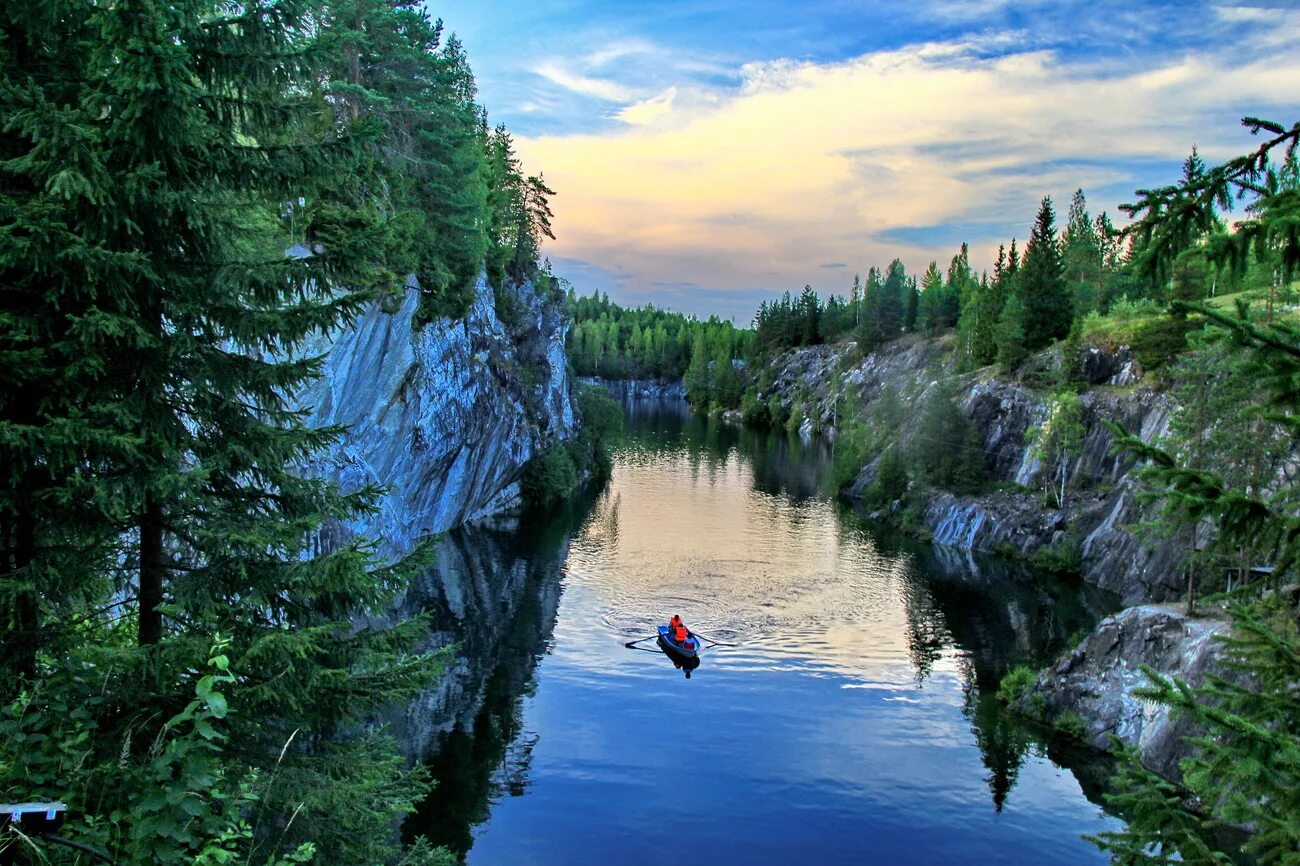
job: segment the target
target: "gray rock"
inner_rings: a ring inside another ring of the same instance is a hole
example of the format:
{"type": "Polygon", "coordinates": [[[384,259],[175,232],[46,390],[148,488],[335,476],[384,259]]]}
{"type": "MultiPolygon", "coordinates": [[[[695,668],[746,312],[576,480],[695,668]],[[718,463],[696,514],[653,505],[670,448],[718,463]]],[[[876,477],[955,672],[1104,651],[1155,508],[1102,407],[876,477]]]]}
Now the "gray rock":
{"type": "Polygon", "coordinates": [[[572,436],[576,426],[563,347],[569,320],[563,306],[538,295],[530,284],[509,287],[522,314],[512,325],[498,319],[492,287],[480,276],[471,309],[462,320],[439,319],[415,326],[420,290],[412,277],[399,309],[390,312],[377,303],[350,327],[321,337],[311,349],[325,356],[323,375],[297,396],[298,404],[310,410],[309,422],[316,426],[345,425],[348,431],[334,447],[314,460],[307,470],[339,482],[348,491],[374,484],[386,488],[377,503],[377,511],[334,530],[344,537],[353,532],[379,540],[379,555],[392,558],[408,552],[419,539],[518,505],[519,481],[525,463],[552,441],[572,436]]]}
{"type": "Polygon", "coordinates": [[[1092,634],[1054,667],[1040,674],[1037,692],[1043,696],[1049,718],[1065,712],[1078,713],[1084,721],[1088,741],[1097,748],[1110,748],[1112,735],[1140,750],[1144,764],[1167,779],[1181,779],[1178,762],[1189,753],[1184,738],[1197,733],[1187,718],[1173,718],[1166,707],[1136,696],[1133,691],[1150,683],[1139,667],[1146,664],[1163,675],[1183,680],[1194,687],[1204,683],[1208,673],[1223,674],[1223,649],[1216,636],[1227,634],[1230,627],[1227,619],[1191,618],[1172,606],[1146,605],[1129,608],[1101,621],[1092,634]]]}

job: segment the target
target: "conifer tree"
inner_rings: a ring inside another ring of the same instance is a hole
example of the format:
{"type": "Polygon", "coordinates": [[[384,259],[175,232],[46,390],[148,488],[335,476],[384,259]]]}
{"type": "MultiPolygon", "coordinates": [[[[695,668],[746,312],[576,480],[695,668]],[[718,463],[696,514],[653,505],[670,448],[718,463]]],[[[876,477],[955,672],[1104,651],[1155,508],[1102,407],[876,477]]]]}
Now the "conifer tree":
{"type": "Polygon", "coordinates": [[[389,629],[353,627],[353,616],[384,611],[406,570],[374,568],[363,541],[319,549],[321,524],[355,515],[367,501],[295,472],[338,431],[306,429],[290,398],[320,367],[298,351],[306,337],[347,321],[377,294],[401,283],[387,263],[397,233],[381,207],[340,191],[339,178],[361,180],[373,169],[380,130],[364,116],[336,124],[322,117],[309,6],[215,8],[203,2],[41,5],[7,18],[0,54],[0,99],[8,125],[0,136],[0,261],[11,311],[0,333],[0,450],[6,470],[0,502],[7,646],[16,629],[32,642],[15,660],[21,673],[41,676],[42,688],[20,695],[31,679],[5,680],[3,772],[25,777],[28,797],[67,798],[77,814],[99,819],[65,827],[68,834],[114,850],[128,846],[148,862],[180,862],[249,850],[253,832],[237,822],[256,796],[290,852],[307,837],[361,862],[392,854],[391,820],[424,790],[382,735],[346,737],[384,701],[409,695],[436,674],[436,665],[411,650],[424,628],[418,620],[389,629]],[[364,788],[385,805],[377,809],[334,809],[364,788]],[[58,775],[50,771],[76,744],[78,763],[58,775]],[[304,241],[297,255],[284,254],[291,237],[304,241]],[[13,402],[62,385],[31,404],[13,402]],[[292,823],[290,801],[308,808],[292,823]],[[259,784],[258,768],[280,767],[259,784]]]}
{"type": "Polygon", "coordinates": [[[927,335],[932,335],[942,327],[944,284],[936,262],[931,261],[922,278],[918,318],[919,325],[927,335]]]}
{"type": "Polygon", "coordinates": [[[1082,189],[1076,189],[1071,202],[1066,227],[1062,239],[1062,261],[1067,288],[1073,300],[1075,315],[1082,316],[1091,311],[1100,311],[1097,287],[1099,273],[1103,267],[1102,252],[1097,231],[1087,210],[1086,198],[1082,189]]]}
{"type": "Polygon", "coordinates": [[[1054,225],[1054,214],[1050,197],[1043,198],[1028,242],[1018,280],[1019,297],[1023,306],[1023,327],[1026,349],[1033,351],[1067,335],[1073,315],[1073,302],[1064,278],[1061,253],[1054,225]]]}
{"type": "Polygon", "coordinates": [[[994,333],[994,342],[996,346],[996,359],[1003,373],[1012,374],[1028,354],[1024,333],[1024,306],[1020,298],[1019,292],[1015,291],[1007,300],[999,317],[994,333]]]}

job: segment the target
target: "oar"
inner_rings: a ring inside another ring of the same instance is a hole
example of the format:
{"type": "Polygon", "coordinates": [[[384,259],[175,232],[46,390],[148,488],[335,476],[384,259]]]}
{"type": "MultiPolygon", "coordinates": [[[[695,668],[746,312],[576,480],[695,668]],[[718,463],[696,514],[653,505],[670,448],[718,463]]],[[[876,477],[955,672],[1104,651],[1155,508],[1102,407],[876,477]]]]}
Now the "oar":
{"type": "Polygon", "coordinates": [[[698,632],[691,632],[696,636],[702,638],[707,641],[712,645],[717,646],[735,647],[739,644],[718,641],[711,638],[698,632]]]}
{"type": "Polygon", "coordinates": [[[627,648],[635,648],[636,644],[638,644],[644,641],[654,639],[658,637],[658,635],[653,635],[647,637],[636,640],[629,642],[627,642],[623,645],[627,648]]]}

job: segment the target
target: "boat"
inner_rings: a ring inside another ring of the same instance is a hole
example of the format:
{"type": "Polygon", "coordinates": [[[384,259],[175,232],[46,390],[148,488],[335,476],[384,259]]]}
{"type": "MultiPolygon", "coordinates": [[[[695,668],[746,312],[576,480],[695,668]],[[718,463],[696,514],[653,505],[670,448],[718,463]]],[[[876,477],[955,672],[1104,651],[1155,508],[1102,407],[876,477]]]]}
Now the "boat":
{"type": "Polygon", "coordinates": [[[701,642],[698,636],[688,630],[688,636],[684,644],[676,642],[670,635],[670,628],[665,625],[659,625],[658,630],[659,634],[658,641],[661,647],[673,654],[686,658],[697,658],[702,646],[701,642]]]}

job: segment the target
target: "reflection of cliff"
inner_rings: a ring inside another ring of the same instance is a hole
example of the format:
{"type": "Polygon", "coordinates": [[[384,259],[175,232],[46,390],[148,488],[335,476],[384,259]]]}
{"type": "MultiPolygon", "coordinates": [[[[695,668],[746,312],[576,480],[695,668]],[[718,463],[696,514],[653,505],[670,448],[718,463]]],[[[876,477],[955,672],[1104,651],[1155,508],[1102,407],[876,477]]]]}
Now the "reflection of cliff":
{"type": "Polygon", "coordinates": [[[439,546],[437,563],[406,591],[402,615],[424,614],[430,618],[433,647],[457,645],[456,658],[438,684],[410,705],[396,727],[407,752],[427,765],[441,784],[405,823],[406,835],[420,836],[463,853],[469,848],[472,827],[486,819],[492,803],[502,796],[523,794],[535,739],[522,730],[521,699],[530,689],[535,667],[552,637],[561,593],[561,572],[572,534],[590,505],[582,502],[559,514],[463,527],[448,534],[439,546]]]}

